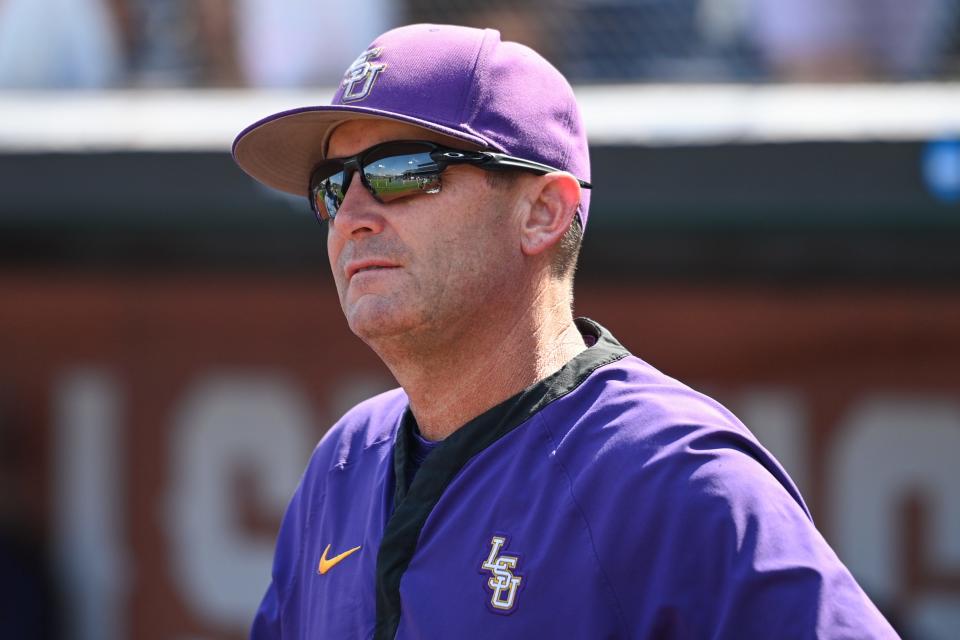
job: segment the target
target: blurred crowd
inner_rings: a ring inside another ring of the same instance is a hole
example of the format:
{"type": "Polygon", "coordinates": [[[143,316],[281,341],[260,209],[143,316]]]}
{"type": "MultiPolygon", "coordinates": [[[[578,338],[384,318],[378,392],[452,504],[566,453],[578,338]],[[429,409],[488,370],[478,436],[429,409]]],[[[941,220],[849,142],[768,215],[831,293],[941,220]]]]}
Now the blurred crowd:
{"type": "Polygon", "coordinates": [[[853,81],[947,79],[960,76],[960,0],[490,0],[480,3],[463,0],[356,0],[346,3],[323,0],[0,0],[0,88],[217,87],[305,87],[335,84],[343,70],[373,37],[392,26],[410,22],[447,22],[500,28],[505,38],[525,42],[542,52],[576,82],[641,81],[853,81]]]}
{"type": "Polygon", "coordinates": [[[347,62],[370,41],[372,35],[397,23],[393,0],[362,0],[346,5],[325,0],[69,0],[0,0],[0,86],[11,88],[42,88],[283,86],[292,87],[323,84],[340,75],[347,62]]]}

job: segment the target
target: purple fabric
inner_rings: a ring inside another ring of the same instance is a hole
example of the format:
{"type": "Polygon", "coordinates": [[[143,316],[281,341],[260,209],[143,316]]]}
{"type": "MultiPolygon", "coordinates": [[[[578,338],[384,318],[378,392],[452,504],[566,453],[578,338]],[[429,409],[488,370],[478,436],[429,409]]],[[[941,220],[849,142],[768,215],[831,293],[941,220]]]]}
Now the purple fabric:
{"type": "MultiPolygon", "coordinates": [[[[521,44],[501,41],[499,31],[447,25],[418,24],[393,29],[374,40],[347,72],[330,106],[309,107],[303,111],[336,111],[374,114],[422,125],[514,156],[537,161],[566,171],[583,180],[590,181],[590,167],[587,140],[581,114],[570,85],[558,70],[533,50],[521,44]]],[[[245,129],[234,143],[234,150],[245,134],[272,121],[302,111],[296,110],[273,115],[245,129]]],[[[584,188],[579,213],[585,230],[590,192],[584,188]]]]}
{"type": "MultiPolygon", "coordinates": [[[[631,356],[597,369],[583,382],[471,459],[446,489],[422,528],[416,552],[401,581],[402,613],[397,638],[826,638],[896,638],[895,634],[815,528],[799,494],[785,472],[735,417],[720,405],[631,356]],[[506,614],[490,609],[489,573],[481,570],[494,536],[506,537],[501,553],[519,559],[513,573],[522,577],[514,609],[506,614]]],[[[391,447],[408,400],[400,389],[363,402],[337,423],[318,446],[281,527],[272,582],[252,629],[253,640],[288,638],[369,638],[374,627],[376,557],[393,494],[391,447]],[[334,545],[331,554],[362,544],[363,548],[327,575],[317,575],[316,565],[326,544],[334,545]]]]}

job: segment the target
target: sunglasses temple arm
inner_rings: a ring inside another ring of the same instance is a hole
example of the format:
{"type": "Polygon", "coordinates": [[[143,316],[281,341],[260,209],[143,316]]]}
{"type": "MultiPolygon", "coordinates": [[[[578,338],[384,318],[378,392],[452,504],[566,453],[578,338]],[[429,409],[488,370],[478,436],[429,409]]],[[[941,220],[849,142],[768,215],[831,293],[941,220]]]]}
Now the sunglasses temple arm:
{"type": "MultiPolygon", "coordinates": [[[[487,159],[484,163],[487,169],[502,170],[532,170],[541,171],[545,173],[552,173],[560,170],[556,168],[545,164],[493,152],[483,152],[483,156],[487,159]]],[[[577,178],[579,185],[583,188],[592,188],[591,183],[577,178]]]]}

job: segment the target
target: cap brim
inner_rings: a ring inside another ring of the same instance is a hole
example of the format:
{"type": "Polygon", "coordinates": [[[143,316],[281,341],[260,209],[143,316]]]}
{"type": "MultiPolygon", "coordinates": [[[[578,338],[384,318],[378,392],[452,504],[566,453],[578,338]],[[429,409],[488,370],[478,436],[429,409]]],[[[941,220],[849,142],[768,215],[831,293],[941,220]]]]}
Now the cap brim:
{"type": "Polygon", "coordinates": [[[311,171],[323,158],[329,137],[335,126],[351,120],[387,120],[410,124],[449,137],[451,143],[466,142],[482,148],[497,148],[483,138],[451,128],[415,118],[363,107],[331,105],[300,108],[273,114],[247,127],[235,139],[232,149],[233,158],[245,172],[257,180],[273,188],[296,195],[306,195],[311,171]]]}

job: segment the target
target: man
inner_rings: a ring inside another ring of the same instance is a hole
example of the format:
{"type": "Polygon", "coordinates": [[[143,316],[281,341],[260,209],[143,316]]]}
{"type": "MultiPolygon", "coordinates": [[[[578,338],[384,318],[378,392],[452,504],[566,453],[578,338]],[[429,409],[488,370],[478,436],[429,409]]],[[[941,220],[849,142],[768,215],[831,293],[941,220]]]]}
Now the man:
{"type": "Polygon", "coordinates": [[[278,538],[273,578],[253,625],[252,638],[503,638],[896,637],[818,533],[798,492],[781,467],[727,410],[629,354],[610,333],[592,321],[571,316],[573,264],[589,210],[589,159],[580,113],[566,79],[531,49],[501,40],[497,31],[417,24],[381,35],[349,68],[332,104],[280,113],[250,126],[236,140],[233,154],[242,168],[268,185],[308,196],[316,215],[328,225],[328,254],[348,326],[381,357],[402,386],[352,408],[320,441],[288,509],[278,538]]]}

